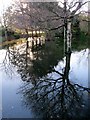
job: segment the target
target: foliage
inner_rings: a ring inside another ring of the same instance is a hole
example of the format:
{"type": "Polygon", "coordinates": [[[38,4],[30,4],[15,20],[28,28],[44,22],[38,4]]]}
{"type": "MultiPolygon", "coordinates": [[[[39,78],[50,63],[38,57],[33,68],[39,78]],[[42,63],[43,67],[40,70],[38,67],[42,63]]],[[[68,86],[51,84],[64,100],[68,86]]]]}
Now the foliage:
{"type": "Polygon", "coordinates": [[[90,48],[89,44],[90,36],[90,35],[87,34],[81,31],[79,35],[78,36],[74,36],[72,40],[72,49],[74,50],[78,49],[79,50],[83,49],[90,48]]]}
{"type": "Polygon", "coordinates": [[[73,36],[81,34],[80,33],[80,21],[78,19],[73,23],[72,28],[72,32],[73,36]]]}
{"type": "Polygon", "coordinates": [[[5,31],[7,31],[7,36],[12,38],[12,37],[16,39],[19,39],[20,38],[20,34],[10,29],[8,29],[8,30],[3,27],[0,29],[0,35],[3,37],[5,37],[5,31]]]}
{"type": "Polygon", "coordinates": [[[21,36],[17,33],[14,33],[13,35],[15,39],[19,39],[20,37],[21,36]]]}

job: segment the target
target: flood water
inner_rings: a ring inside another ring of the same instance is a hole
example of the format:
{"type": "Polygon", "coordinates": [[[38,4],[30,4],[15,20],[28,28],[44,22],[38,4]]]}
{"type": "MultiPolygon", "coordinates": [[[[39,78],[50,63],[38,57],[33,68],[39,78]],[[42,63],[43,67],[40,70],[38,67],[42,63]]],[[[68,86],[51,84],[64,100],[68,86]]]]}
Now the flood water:
{"type": "Polygon", "coordinates": [[[88,76],[88,61],[89,49],[87,48],[74,50],[71,54],[70,64],[70,68],[68,76],[69,84],[67,82],[63,82],[64,78],[63,74],[65,69],[66,68],[65,63],[66,58],[64,56],[62,52],[62,48],[53,48],[53,44],[50,48],[49,45],[46,48],[45,46],[39,50],[39,49],[33,52],[32,51],[25,48],[24,49],[24,45],[17,45],[19,46],[15,46],[8,48],[10,49],[1,49],[0,52],[0,89],[2,86],[2,96],[0,92],[0,96],[3,98],[0,101],[0,117],[1,115],[1,109],[2,111],[2,118],[60,118],[64,119],[69,118],[73,120],[75,118],[84,118],[89,117],[88,110],[89,110],[88,105],[89,107],[89,94],[87,91],[89,81],[88,76]],[[52,70],[54,69],[55,71],[52,70]]]}

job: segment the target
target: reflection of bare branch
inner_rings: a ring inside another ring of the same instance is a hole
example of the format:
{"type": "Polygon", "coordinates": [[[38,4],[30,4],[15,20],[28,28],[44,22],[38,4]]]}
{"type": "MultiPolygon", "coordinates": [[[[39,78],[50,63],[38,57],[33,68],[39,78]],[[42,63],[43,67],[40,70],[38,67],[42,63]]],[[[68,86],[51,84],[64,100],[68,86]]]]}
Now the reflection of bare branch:
{"type": "Polygon", "coordinates": [[[5,64],[6,61],[7,63],[7,57],[8,51],[6,51],[5,57],[2,63],[5,64]]]}
{"type": "Polygon", "coordinates": [[[26,98],[28,102],[31,100],[33,105],[33,107],[35,107],[36,111],[38,108],[38,111],[47,111],[46,114],[48,111],[51,116],[52,114],[52,117],[57,117],[53,115],[57,114],[60,119],[61,113],[62,115],[64,111],[65,111],[67,115],[70,111],[71,109],[68,108],[71,106],[72,103],[73,107],[72,108],[73,111],[71,111],[73,113],[74,112],[73,108],[74,107],[76,106],[76,108],[81,109],[80,100],[79,91],[76,91],[77,87],[76,89],[72,84],[67,85],[66,82],[64,85],[61,81],[61,84],[60,82],[58,87],[57,84],[56,86],[57,82],[54,84],[51,80],[51,84],[50,82],[48,82],[49,80],[49,78],[47,82],[48,83],[44,85],[42,84],[46,83],[43,79],[43,81],[39,83],[39,80],[38,82],[35,86],[29,87],[29,85],[28,83],[28,87],[26,87],[22,89],[21,90],[21,91],[26,98]],[[44,100],[44,104],[42,103],[44,100]],[[64,91],[64,92],[62,91],[63,89],[64,91]],[[50,107],[50,108],[47,107],[51,106],[50,107]],[[62,113],[59,112],[62,111],[62,113]],[[75,105],[76,104],[78,105],[75,105]]]}
{"type": "MultiPolygon", "coordinates": [[[[60,78],[56,79],[50,78],[50,79],[45,77],[41,79],[36,80],[36,83],[33,85],[29,87],[29,83],[26,88],[25,86],[23,89],[20,89],[20,92],[22,92],[26,99],[27,103],[27,104],[32,103],[32,106],[37,110],[38,108],[38,112],[42,112],[43,116],[50,117],[50,116],[55,117],[63,118],[63,114],[64,116],[64,118],[71,117],[71,116],[76,117],[74,116],[78,114],[75,112],[82,109],[83,102],[81,102],[81,100],[83,101],[82,96],[82,92],[85,92],[82,90],[81,92],[81,89],[82,87],[78,85],[72,84],[71,83],[68,78],[68,82],[67,80],[67,77],[63,78],[64,74],[66,74],[69,72],[63,74],[55,70],[51,71],[54,72],[55,72],[60,75],[60,78]],[[72,109],[71,107],[72,105],[72,109]]],[[[87,89],[83,87],[84,89],[88,91],[89,89],[88,87],[87,89]]]]}
{"type": "Polygon", "coordinates": [[[10,66],[12,66],[10,61],[11,57],[10,51],[9,48],[7,48],[4,59],[3,59],[2,63],[1,63],[4,68],[5,72],[6,73],[11,76],[12,74],[13,72],[14,74],[14,71],[12,67],[10,66]]]}
{"type": "Polygon", "coordinates": [[[52,72],[54,72],[60,75],[61,76],[65,76],[63,74],[54,69],[53,70],[52,72]]]}
{"type": "MultiPolygon", "coordinates": [[[[84,92],[85,91],[90,92],[90,90],[89,88],[85,88],[79,85],[73,84],[71,83],[69,79],[70,61],[71,52],[68,52],[66,56],[66,65],[62,73],[54,69],[50,69],[52,70],[48,73],[54,73],[58,74],[58,78],[56,78],[56,79],[51,76],[50,77],[46,74],[45,76],[45,74],[41,77],[37,77],[37,74],[35,74],[36,70],[35,72],[32,68],[36,69],[36,67],[35,66],[33,67],[35,64],[35,60],[31,60],[28,56],[26,49],[24,49],[23,51],[22,46],[20,46],[20,49],[10,49],[9,55],[10,53],[11,55],[11,63],[12,63],[18,67],[18,71],[21,75],[23,81],[24,80],[28,82],[25,82],[24,86],[21,86],[19,92],[21,92],[22,93],[24,97],[25,103],[28,107],[32,104],[32,106],[34,110],[38,110],[38,112],[43,114],[44,117],[56,117],[62,118],[66,119],[69,115],[70,118],[71,116],[75,117],[75,115],[79,116],[76,111],[80,111],[80,114],[82,114],[83,109],[82,105],[84,104],[83,101],[82,95],[84,92]],[[14,54],[16,56],[13,56],[13,52],[14,54]],[[34,64],[30,64],[34,62],[34,64]],[[72,109],[71,107],[72,105],[72,109]]],[[[38,66],[37,65],[37,62],[36,65],[38,70],[40,66],[38,66]]],[[[41,65],[41,60],[43,59],[40,59],[40,65],[41,65]]],[[[38,56],[39,58],[39,53],[38,56]]],[[[38,60],[37,58],[36,61],[38,60]]]]}
{"type": "Polygon", "coordinates": [[[88,91],[86,92],[90,93],[90,88],[84,87],[78,84],[73,84],[76,86],[77,86],[85,91],[88,91]]]}

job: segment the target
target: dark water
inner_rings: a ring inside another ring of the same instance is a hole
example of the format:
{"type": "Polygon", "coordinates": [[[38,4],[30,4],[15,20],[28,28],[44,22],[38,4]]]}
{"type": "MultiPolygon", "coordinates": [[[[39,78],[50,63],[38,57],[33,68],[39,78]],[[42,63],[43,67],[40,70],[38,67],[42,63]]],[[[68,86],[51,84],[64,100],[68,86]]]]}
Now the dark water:
{"type": "Polygon", "coordinates": [[[63,74],[66,67],[65,65],[65,61],[66,59],[63,54],[63,50],[62,47],[54,46],[54,44],[51,45],[43,46],[43,48],[37,50],[32,52],[24,47],[24,45],[15,46],[6,50],[4,49],[0,50],[0,76],[1,80],[0,81],[0,89],[2,86],[2,101],[1,100],[0,103],[0,115],[1,113],[1,102],[2,102],[2,117],[5,118],[55,118],[68,119],[68,118],[72,119],[76,118],[77,119],[81,118],[82,119],[88,117],[88,99],[90,95],[89,95],[87,91],[89,79],[88,78],[88,60],[89,50],[88,48],[84,48],[80,50],[73,50],[70,61],[70,68],[68,76],[69,83],[69,85],[67,81],[63,82],[64,78],[63,74]]]}

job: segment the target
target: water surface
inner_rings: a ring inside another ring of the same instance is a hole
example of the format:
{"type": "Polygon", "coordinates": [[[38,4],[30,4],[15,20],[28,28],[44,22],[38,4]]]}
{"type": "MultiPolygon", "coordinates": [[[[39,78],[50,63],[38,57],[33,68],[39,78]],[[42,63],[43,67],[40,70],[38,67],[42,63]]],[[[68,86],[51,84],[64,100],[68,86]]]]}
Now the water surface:
{"type": "MultiPolygon", "coordinates": [[[[38,102],[37,100],[40,95],[43,95],[43,91],[45,88],[38,92],[39,96],[36,93],[36,87],[37,83],[42,79],[47,78],[53,78],[54,80],[59,79],[60,75],[52,71],[53,69],[54,68],[61,73],[63,73],[63,69],[65,66],[65,58],[61,57],[56,57],[58,56],[57,54],[54,58],[53,55],[55,56],[55,51],[51,52],[48,53],[43,51],[33,52],[33,53],[29,51],[29,53],[26,57],[25,50],[25,48],[23,53],[23,48],[20,53],[21,54],[15,56],[11,55],[12,56],[5,55],[7,54],[7,50],[3,49],[1,50],[0,51],[0,78],[1,78],[0,82],[0,86],[2,86],[2,100],[3,102],[0,101],[0,111],[1,109],[1,102],[2,104],[2,114],[3,118],[38,118],[47,116],[48,117],[53,117],[55,113],[55,117],[60,117],[61,112],[56,110],[59,109],[61,105],[61,101],[56,105],[54,106],[55,103],[58,98],[53,100],[50,104],[50,100],[52,96],[53,93],[55,96],[58,91],[57,92],[56,87],[52,94],[47,94],[47,97],[38,102]],[[55,109],[53,109],[47,108],[47,111],[43,103],[44,103],[48,105],[55,107],[55,109]],[[31,90],[32,86],[35,88],[35,91],[32,92],[30,91],[28,95],[26,90],[31,90]],[[36,99],[35,100],[35,96],[31,96],[30,92],[33,94],[31,95],[36,95],[36,99]],[[37,109],[38,107],[38,112],[36,111],[37,109]],[[45,112],[44,110],[43,108],[45,108],[45,112]],[[27,87],[24,86],[27,85],[27,87]]],[[[81,50],[72,52],[71,56],[70,67],[69,75],[69,79],[72,84],[77,84],[84,87],[88,87],[88,55],[89,49],[83,49],[81,50]]],[[[79,89],[79,91],[78,94],[82,96],[83,93],[83,97],[79,98],[82,98],[80,103],[77,104],[77,101],[75,100],[74,99],[74,103],[76,101],[76,103],[74,104],[80,105],[80,108],[76,107],[75,110],[73,108],[74,114],[76,111],[76,114],[74,115],[72,111],[73,116],[77,115],[77,109],[78,110],[80,110],[81,114],[80,116],[83,117],[83,111],[86,115],[87,114],[88,104],[88,96],[87,92],[82,93],[82,87],[81,89],[81,93],[79,89]]],[[[68,106],[70,103],[67,98],[67,102],[66,107],[68,111],[68,106]]],[[[47,90],[52,88],[53,84],[52,82],[52,85],[48,86],[47,90]]],[[[42,85],[46,85],[45,80],[44,81],[38,88],[42,85]]],[[[71,116],[71,112],[67,114],[71,116]]],[[[70,99],[73,99],[70,95],[70,99]]],[[[57,84],[57,86],[59,85],[61,84],[57,84]]],[[[79,88],[77,87],[74,89],[79,88]]],[[[76,93],[71,92],[74,94],[76,93]]],[[[76,99],[77,97],[74,98],[76,99]]]]}

